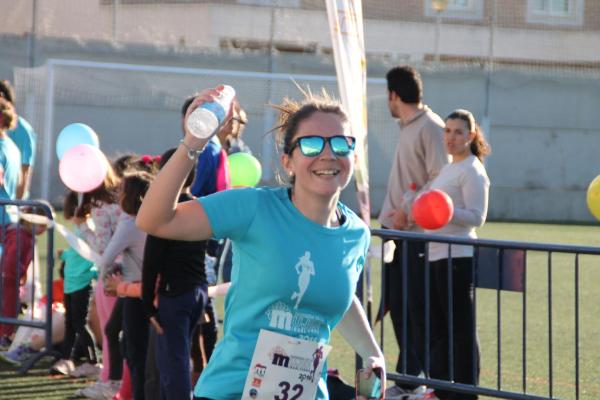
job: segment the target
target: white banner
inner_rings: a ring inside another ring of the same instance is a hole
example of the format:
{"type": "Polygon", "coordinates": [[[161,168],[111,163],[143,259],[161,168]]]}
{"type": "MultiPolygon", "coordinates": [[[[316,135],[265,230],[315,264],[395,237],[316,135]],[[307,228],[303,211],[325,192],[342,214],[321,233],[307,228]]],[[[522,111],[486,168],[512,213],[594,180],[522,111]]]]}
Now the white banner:
{"type": "Polygon", "coordinates": [[[18,213],[18,217],[33,224],[52,226],[54,227],[56,231],[64,237],[69,245],[82,257],[96,264],[100,261],[100,255],[93,250],[91,248],[84,240],[78,237],[64,226],[57,222],[46,217],[47,216],[27,213],[18,213]]]}
{"type": "Polygon", "coordinates": [[[366,64],[363,27],[362,6],[361,0],[325,0],[327,10],[339,88],[342,104],[349,116],[352,134],[357,140],[356,148],[357,162],[355,169],[355,176],[360,214],[363,220],[370,226],[370,212],[367,137],[366,70],[366,64]]]}

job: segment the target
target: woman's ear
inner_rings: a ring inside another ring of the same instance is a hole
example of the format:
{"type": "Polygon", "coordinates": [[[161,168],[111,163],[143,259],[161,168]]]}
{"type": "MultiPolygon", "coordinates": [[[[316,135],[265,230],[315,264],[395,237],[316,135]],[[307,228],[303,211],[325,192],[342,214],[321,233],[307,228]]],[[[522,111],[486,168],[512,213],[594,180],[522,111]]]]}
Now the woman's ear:
{"type": "Polygon", "coordinates": [[[476,131],[472,131],[470,132],[469,133],[469,141],[472,142],[475,138],[477,133],[476,131]]]}
{"type": "Polygon", "coordinates": [[[286,173],[289,177],[293,173],[291,163],[291,159],[289,155],[284,153],[280,155],[280,162],[286,173]]]}

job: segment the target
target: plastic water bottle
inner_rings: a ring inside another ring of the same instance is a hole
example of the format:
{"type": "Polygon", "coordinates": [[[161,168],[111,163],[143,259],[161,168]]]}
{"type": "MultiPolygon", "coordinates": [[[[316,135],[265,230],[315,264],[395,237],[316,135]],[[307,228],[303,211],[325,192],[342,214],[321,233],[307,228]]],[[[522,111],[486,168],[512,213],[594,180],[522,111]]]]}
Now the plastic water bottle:
{"type": "Polygon", "coordinates": [[[225,85],[219,96],[212,102],[203,104],[194,110],[189,116],[187,120],[187,130],[194,136],[201,139],[207,139],[214,135],[217,129],[221,124],[225,118],[235,94],[235,90],[231,86],[225,85]]]}

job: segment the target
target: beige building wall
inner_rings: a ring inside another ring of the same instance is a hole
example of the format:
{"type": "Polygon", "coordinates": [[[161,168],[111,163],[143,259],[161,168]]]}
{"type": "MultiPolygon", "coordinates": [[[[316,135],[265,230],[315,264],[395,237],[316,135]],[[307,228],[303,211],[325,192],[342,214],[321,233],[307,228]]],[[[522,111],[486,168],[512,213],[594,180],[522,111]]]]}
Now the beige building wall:
{"type": "MultiPolygon", "coordinates": [[[[180,2],[164,0],[120,0],[120,5],[115,9],[111,0],[37,0],[36,32],[39,36],[103,42],[145,44],[178,48],[182,50],[217,49],[228,43],[249,43],[253,46],[267,45],[272,37],[278,48],[295,47],[314,51],[331,49],[326,15],[322,0],[297,0],[298,7],[273,8],[238,4],[249,0],[180,2]]],[[[439,26],[439,53],[442,59],[470,60],[487,58],[491,51],[499,62],[587,64],[600,62],[600,1],[578,0],[585,6],[583,22],[580,26],[537,24],[527,23],[527,0],[497,0],[497,25],[494,32],[493,48],[490,47],[492,0],[482,0],[482,18],[461,19],[456,16],[443,17],[439,26]]],[[[435,52],[436,20],[426,8],[431,0],[369,0],[364,2],[366,50],[370,53],[391,55],[410,60],[430,59],[435,52]]],[[[24,35],[31,29],[32,1],[0,0],[0,7],[10,15],[0,27],[0,34],[24,35]]]]}

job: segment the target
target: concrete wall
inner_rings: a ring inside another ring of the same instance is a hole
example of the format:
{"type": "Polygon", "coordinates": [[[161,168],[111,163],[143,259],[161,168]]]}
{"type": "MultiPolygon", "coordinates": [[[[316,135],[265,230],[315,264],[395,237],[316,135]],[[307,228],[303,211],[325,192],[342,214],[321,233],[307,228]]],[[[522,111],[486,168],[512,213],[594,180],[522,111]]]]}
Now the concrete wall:
{"type": "MultiPolygon", "coordinates": [[[[492,181],[490,218],[503,219],[591,222],[585,203],[585,191],[590,181],[600,173],[595,150],[600,148],[600,76],[597,65],[600,60],[600,35],[594,22],[599,20],[599,7],[586,0],[585,24],[577,28],[525,24],[514,0],[500,2],[499,26],[494,34],[493,51],[497,61],[519,62],[523,65],[552,65],[548,70],[538,67],[498,67],[494,72],[487,92],[485,71],[472,65],[437,67],[420,63],[434,52],[435,26],[433,18],[423,16],[422,0],[403,1],[416,13],[413,17],[395,9],[384,17],[370,11],[389,8],[390,0],[377,0],[365,14],[365,38],[368,55],[368,76],[372,80],[369,89],[369,149],[373,212],[377,214],[384,195],[397,129],[389,116],[382,78],[390,67],[404,61],[419,65],[425,82],[425,101],[443,117],[456,107],[470,108],[479,119],[483,117],[488,93],[491,127],[489,134],[494,153],[486,163],[492,181]],[[584,69],[567,72],[556,67],[560,64],[588,66],[584,69]],[[510,9],[522,22],[510,24],[510,9]]],[[[276,73],[335,75],[324,11],[311,9],[278,9],[206,2],[191,4],[123,4],[115,20],[111,2],[95,0],[37,0],[36,41],[30,43],[27,33],[31,31],[32,1],[0,0],[9,17],[0,28],[0,77],[14,79],[15,68],[44,65],[49,58],[246,71],[272,71],[276,73]],[[315,44],[316,54],[276,54],[272,59],[264,52],[219,50],[224,40],[241,39],[267,43],[272,33],[275,43],[295,42],[300,45],[315,44]]],[[[85,92],[59,90],[52,127],[47,131],[44,125],[45,87],[21,82],[18,110],[34,123],[40,134],[40,143],[52,146],[60,129],[70,122],[87,122],[101,134],[103,151],[112,156],[120,152],[159,153],[178,142],[179,128],[178,106],[182,98],[204,85],[220,81],[193,79],[174,89],[167,80],[141,85],[135,100],[96,101],[98,87],[85,80],[77,86],[85,92]]],[[[490,51],[489,28],[484,22],[445,20],[440,29],[440,55],[460,59],[486,59],[490,51]]],[[[251,119],[245,137],[259,158],[267,157],[269,137],[265,135],[272,114],[267,113],[268,87],[235,81],[251,119]]],[[[58,202],[63,189],[53,164],[44,166],[39,161],[34,176],[33,194],[40,193],[44,168],[49,174],[50,199],[58,202]]],[[[105,83],[126,89],[132,80],[120,78],[105,83]]],[[[284,94],[299,95],[290,84],[286,92],[274,92],[273,101],[278,101],[284,94]]],[[[344,197],[353,204],[353,194],[344,197]]]]}
{"type": "MultiPolygon", "coordinates": [[[[585,204],[585,195],[588,184],[600,171],[597,153],[600,143],[600,83],[598,75],[576,72],[566,74],[511,70],[505,68],[493,71],[490,88],[490,128],[488,135],[494,153],[485,161],[491,181],[490,218],[500,220],[522,220],[587,222],[592,221],[585,204]]],[[[105,77],[97,78],[103,86],[95,86],[94,80],[88,78],[87,85],[75,84],[83,93],[70,93],[70,85],[77,82],[77,72],[62,70],[62,74],[70,80],[58,86],[51,138],[41,137],[42,148],[47,142],[52,148],[52,163],[47,169],[50,174],[51,201],[59,201],[63,188],[58,177],[53,147],[58,131],[68,123],[81,122],[89,124],[100,134],[103,152],[112,156],[131,151],[156,154],[176,145],[180,137],[179,100],[191,91],[213,82],[230,82],[237,88],[240,99],[249,112],[250,122],[245,134],[246,140],[257,156],[264,161],[270,157],[272,164],[264,166],[270,169],[276,164],[277,154],[269,154],[270,147],[264,147],[271,137],[265,134],[270,116],[266,105],[269,93],[268,83],[262,79],[224,76],[210,77],[187,77],[185,82],[174,76],[152,77],[152,88],[136,86],[134,77],[126,78],[120,75],[111,83],[118,90],[122,86],[123,94],[116,93],[114,101],[107,97],[98,98],[110,83],[105,77]],[[131,90],[139,92],[131,97],[131,90]]],[[[391,65],[373,63],[368,92],[369,126],[369,151],[372,209],[376,215],[382,203],[398,131],[387,110],[387,96],[382,76],[391,65]]],[[[449,68],[435,69],[421,65],[425,88],[425,102],[443,117],[456,108],[469,108],[480,121],[483,116],[486,94],[486,77],[483,70],[475,68],[449,68]]],[[[292,63],[300,71],[303,65],[319,64],[312,55],[291,59],[278,55],[274,64],[283,68],[292,63]]],[[[274,85],[274,102],[285,95],[300,96],[289,81],[274,85]]],[[[32,193],[39,194],[43,166],[40,162],[36,168],[32,193]]],[[[335,82],[310,82],[312,89],[322,84],[335,91],[335,82]]],[[[38,92],[37,121],[41,116],[44,97],[38,92]]],[[[350,204],[356,203],[350,189],[343,198],[350,204]]],[[[235,69],[237,65],[230,58],[227,62],[228,69],[235,69]]],[[[332,66],[321,59],[324,72],[332,66]]]]}

